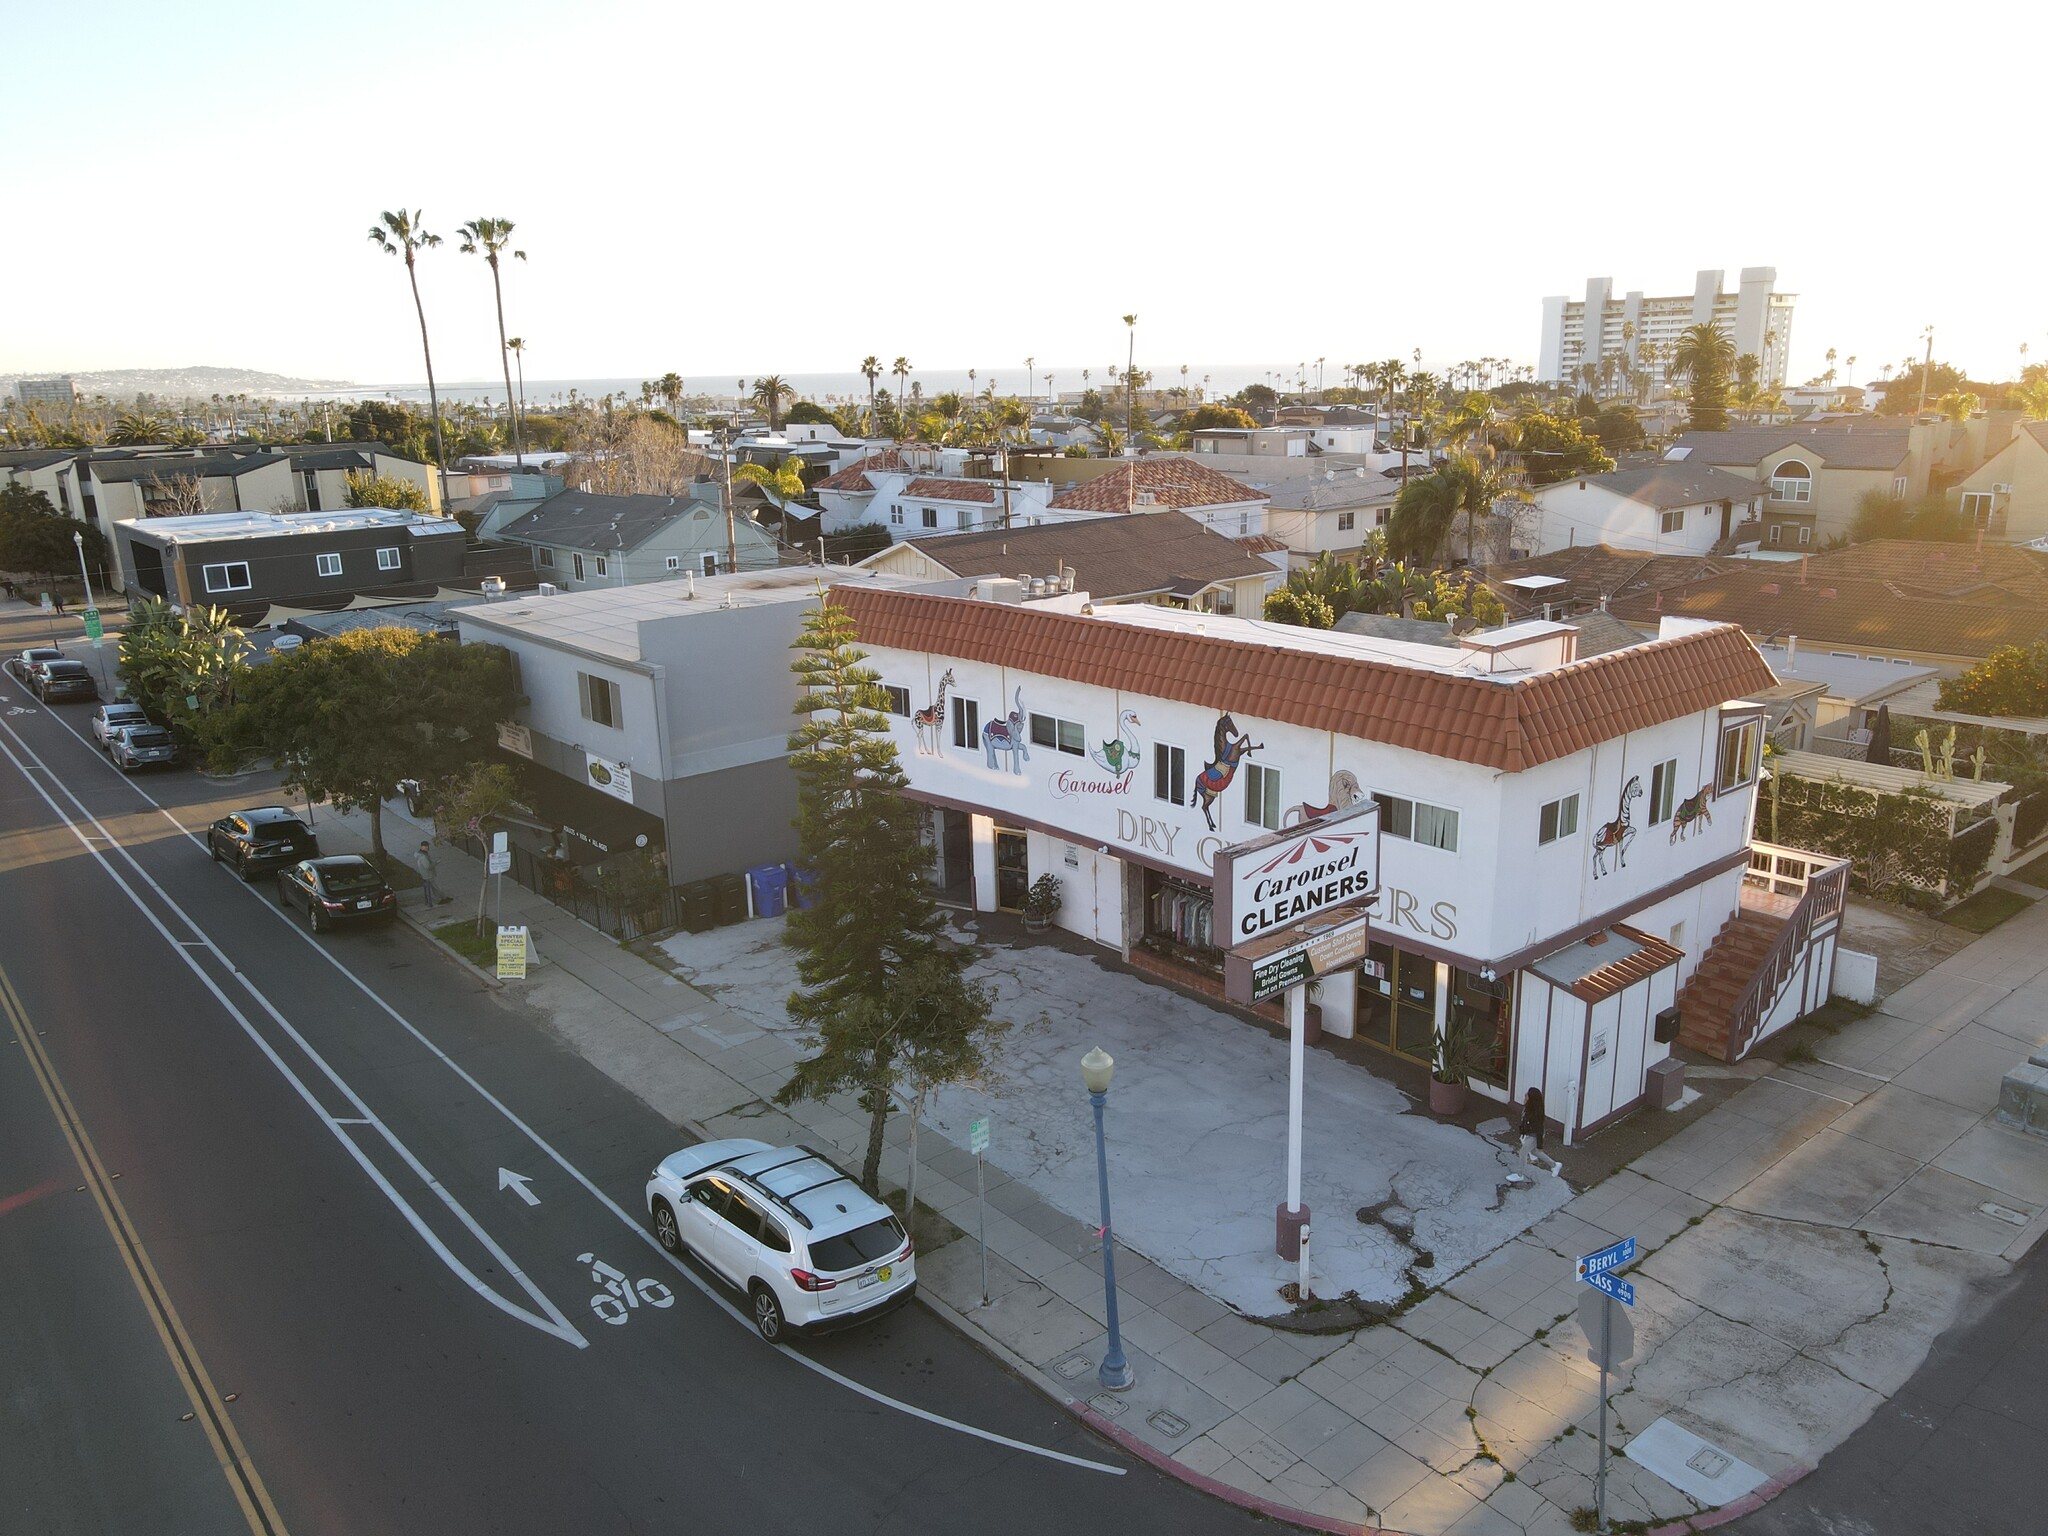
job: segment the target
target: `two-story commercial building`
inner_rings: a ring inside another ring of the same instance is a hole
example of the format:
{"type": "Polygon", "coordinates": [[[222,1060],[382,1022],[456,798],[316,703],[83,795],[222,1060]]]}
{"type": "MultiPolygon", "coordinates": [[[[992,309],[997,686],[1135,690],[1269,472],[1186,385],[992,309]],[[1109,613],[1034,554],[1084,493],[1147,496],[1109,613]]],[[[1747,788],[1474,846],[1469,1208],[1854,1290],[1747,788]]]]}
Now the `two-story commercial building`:
{"type": "Polygon", "coordinates": [[[115,559],[127,591],[162,597],[181,606],[216,605],[241,611],[270,605],[323,607],[393,590],[457,583],[464,575],[465,535],[456,520],[391,509],[363,508],[324,514],[236,512],[129,519],[116,524],[115,559]]]}
{"type": "MultiPolygon", "coordinates": [[[[1720,934],[1742,914],[1765,710],[1746,700],[1773,687],[1773,675],[1740,629],[1704,624],[1581,662],[1570,626],[1534,620],[1441,647],[1142,606],[1094,606],[1083,594],[1021,602],[835,587],[888,691],[909,794],[930,806],[941,879],[983,910],[1018,909],[1033,881],[1051,874],[1063,891],[1058,924],[1177,982],[1220,992],[1232,937],[1216,929],[1212,863],[1219,850],[1371,800],[1380,806],[1380,887],[1363,968],[1321,980],[1322,1027],[1427,1062],[1453,1028],[1473,1041],[1473,1085],[1504,1099],[1542,1086],[1556,1118],[1574,1130],[1594,1129],[1638,1105],[1678,1029],[1671,1004],[1720,934]]],[[[1833,942],[1799,933],[1798,984],[1776,985],[1729,1055],[1825,998],[1833,942]]]]}

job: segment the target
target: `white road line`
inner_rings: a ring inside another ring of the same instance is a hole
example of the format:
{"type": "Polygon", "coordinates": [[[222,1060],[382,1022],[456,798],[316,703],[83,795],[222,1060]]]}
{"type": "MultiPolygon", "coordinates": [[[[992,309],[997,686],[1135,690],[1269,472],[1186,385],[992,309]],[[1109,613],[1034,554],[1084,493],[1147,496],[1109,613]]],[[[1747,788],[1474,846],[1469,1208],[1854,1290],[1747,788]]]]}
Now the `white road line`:
{"type": "MultiPolygon", "coordinates": [[[[628,1213],[553,1146],[335,956],[267,902],[257,897],[260,906],[343,977],[522,1133],[544,1155],[554,1162],[699,1292],[749,1333],[754,1331],[751,1319],[674,1255],[661,1248],[645,1222],[628,1213]]],[[[1019,1452],[1110,1475],[1125,1476],[1127,1469],[1010,1438],[933,1412],[882,1393],[782,1344],[774,1346],[785,1358],[877,1404],[928,1423],[1019,1452]]],[[[193,845],[204,851],[203,841],[134,780],[122,774],[121,780],[152,806],[193,845]]],[[[52,716],[82,743],[84,738],[59,716],[52,716]]],[[[184,919],[196,931],[203,931],[188,917],[184,919]]]]}
{"type": "MultiPolygon", "coordinates": [[[[203,968],[41,785],[35,781],[14,749],[0,742],[0,750],[136,908],[230,1015],[442,1262],[476,1293],[512,1317],[583,1349],[588,1342],[532,1280],[395,1135],[372,1116],[367,1105],[253,984],[208,942],[206,946],[259,1005],[362,1116],[360,1123],[375,1126],[386,1143],[479,1241],[541,1309],[536,1315],[489,1287],[454,1255],[275,1049],[203,968]]],[[[60,782],[82,816],[113,842],[124,860],[170,910],[180,911],[177,905],[60,782]]],[[[11,726],[1,719],[0,725],[35,766],[56,777],[11,726]]]]}

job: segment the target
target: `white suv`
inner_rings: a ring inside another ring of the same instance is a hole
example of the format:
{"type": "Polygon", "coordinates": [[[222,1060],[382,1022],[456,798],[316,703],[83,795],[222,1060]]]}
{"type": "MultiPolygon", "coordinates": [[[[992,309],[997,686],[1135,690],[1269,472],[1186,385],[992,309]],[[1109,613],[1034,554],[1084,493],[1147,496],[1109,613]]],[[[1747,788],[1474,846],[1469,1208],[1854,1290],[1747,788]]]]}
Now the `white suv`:
{"type": "Polygon", "coordinates": [[[747,1294],[752,1315],[763,1338],[778,1343],[786,1332],[822,1332],[864,1321],[909,1301],[916,1291],[913,1245],[898,1217],[824,1156],[804,1147],[776,1147],[751,1139],[727,1139],[677,1151],[654,1169],[646,1190],[651,1223],[661,1245],[673,1253],[689,1252],[747,1294]]]}

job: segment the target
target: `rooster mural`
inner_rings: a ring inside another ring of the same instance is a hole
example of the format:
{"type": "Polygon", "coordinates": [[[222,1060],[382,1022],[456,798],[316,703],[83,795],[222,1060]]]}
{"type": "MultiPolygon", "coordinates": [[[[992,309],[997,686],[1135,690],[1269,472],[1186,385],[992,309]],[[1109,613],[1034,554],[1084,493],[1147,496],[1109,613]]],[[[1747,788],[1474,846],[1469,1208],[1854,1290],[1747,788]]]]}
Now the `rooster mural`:
{"type": "Polygon", "coordinates": [[[1139,764],[1141,757],[1139,745],[1133,729],[1142,723],[1133,711],[1125,710],[1120,715],[1117,738],[1096,745],[1091,754],[1096,764],[1112,775],[1118,776],[1133,769],[1139,764]]]}

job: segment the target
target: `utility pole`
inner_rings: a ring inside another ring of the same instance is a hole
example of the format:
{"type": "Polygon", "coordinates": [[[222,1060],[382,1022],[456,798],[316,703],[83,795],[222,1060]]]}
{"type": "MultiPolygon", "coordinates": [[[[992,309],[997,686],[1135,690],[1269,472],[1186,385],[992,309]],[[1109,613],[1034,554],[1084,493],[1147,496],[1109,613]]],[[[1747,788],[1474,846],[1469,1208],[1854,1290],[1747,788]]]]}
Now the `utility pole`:
{"type": "Polygon", "coordinates": [[[1919,396],[1915,414],[1916,422],[1925,411],[1931,367],[1932,337],[1935,328],[1930,324],[1925,329],[1926,344],[1925,357],[1920,381],[1919,396]]]}
{"type": "Polygon", "coordinates": [[[725,521],[727,538],[727,571],[737,571],[736,528],[731,489],[730,438],[729,422],[721,433],[721,454],[723,471],[721,501],[725,521]]]}

